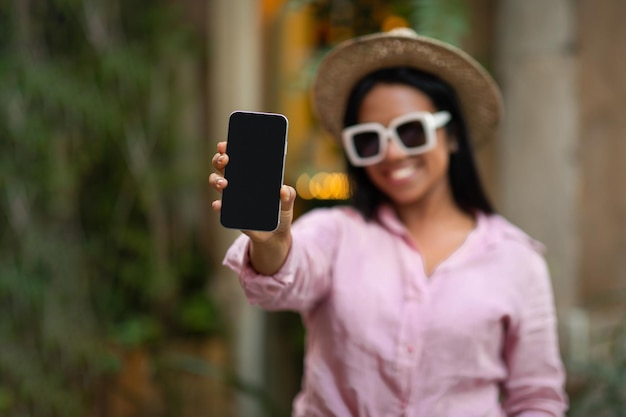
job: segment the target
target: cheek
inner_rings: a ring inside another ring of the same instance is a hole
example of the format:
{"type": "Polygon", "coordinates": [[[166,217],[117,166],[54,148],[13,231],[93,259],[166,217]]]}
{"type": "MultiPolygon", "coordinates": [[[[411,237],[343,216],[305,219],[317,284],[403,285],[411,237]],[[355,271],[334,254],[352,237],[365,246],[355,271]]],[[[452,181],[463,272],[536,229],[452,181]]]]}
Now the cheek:
{"type": "Polygon", "coordinates": [[[457,140],[453,137],[443,134],[443,132],[439,132],[437,144],[436,148],[434,150],[447,169],[450,161],[451,154],[458,150],[458,145],[457,140]]]}
{"type": "Polygon", "coordinates": [[[382,170],[377,164],[372,166],[364,167],[366,175],[374,186],[387,195],[389,185],[388,180],[382,170]]]}
{"type": "Polygon", "coordinates": [[[431,169],[437,170],[446,170],[449,164],[450,154],[451,151],[449,142],[444,138],[440,137],[438,141],[437,146],[432,150],[424,155],[427,165],[431,167],[431,169]]]}

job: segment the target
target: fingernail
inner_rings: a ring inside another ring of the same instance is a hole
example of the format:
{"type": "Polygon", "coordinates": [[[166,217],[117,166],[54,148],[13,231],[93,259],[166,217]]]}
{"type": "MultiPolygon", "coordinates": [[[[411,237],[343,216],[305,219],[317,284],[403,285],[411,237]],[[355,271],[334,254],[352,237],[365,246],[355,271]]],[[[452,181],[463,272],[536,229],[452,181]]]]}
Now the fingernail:
{"type": "Polygon", "coordinates": [[[217,158],[217,162],[221,164],[222,162],[223,164],[224,157],[225,156],[221,155],[217,158]]]}
{"type": "Polygon", "coordinates": [[[223,186],[224,180],[220,178],[216,180],[216,186],[220,187],[221,188],[223,186]]]}

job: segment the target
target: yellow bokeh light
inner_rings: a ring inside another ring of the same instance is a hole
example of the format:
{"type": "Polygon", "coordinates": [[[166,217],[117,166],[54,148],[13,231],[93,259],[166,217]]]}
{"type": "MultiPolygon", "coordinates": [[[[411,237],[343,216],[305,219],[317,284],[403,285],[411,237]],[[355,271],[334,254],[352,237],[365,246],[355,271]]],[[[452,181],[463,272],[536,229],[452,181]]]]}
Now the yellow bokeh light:
{"type": "Polygon", "coordinates": [[[386,32],[396,28],[400,28],[409,27],[407,20],[400,16],[394,15],[389,15],[382,21],[381,27],[382,31],[386,32]]]}
{"type": "Polygon", "coordinates": [[[325,179],[328,174],[324,172],[319,172],[312,177],[309,184],[309,188],[311,193],[315,199],[320,199],[320,196],[323,192],[323,183],[325,179]]]}
{"type": "Polygon", "coordinates": [[[305,173],[300,175],[296,182],[296,190],[300,198],[307,200],[313,199],[324,200],[346,200],[349,196],[349,187],[347,175],[343,173],[335,173],[319,172],[311,177],[305,173]]]}
{"type": "Polygon", "coordinates": [[[296,182],[296,191],[300,198],[307,200],[313,199],[313,195],[311,194],[309,186],[310,182],[310,178],[308,174],[304,173],[299,176],[296,182]]]}

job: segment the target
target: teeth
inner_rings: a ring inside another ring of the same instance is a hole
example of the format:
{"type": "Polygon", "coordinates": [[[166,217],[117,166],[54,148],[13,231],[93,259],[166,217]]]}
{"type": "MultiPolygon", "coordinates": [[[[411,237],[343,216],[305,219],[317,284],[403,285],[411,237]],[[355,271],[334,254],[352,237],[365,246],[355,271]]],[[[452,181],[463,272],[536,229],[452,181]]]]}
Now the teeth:
{"type": "Polygon", "coordinates": [[[390,177],[394,180],[402,180],[407,178],[411,176],[415,172],[415,168],[412,166],[407,166],[402,168],[401,168],[390,172],[390,177]]]}

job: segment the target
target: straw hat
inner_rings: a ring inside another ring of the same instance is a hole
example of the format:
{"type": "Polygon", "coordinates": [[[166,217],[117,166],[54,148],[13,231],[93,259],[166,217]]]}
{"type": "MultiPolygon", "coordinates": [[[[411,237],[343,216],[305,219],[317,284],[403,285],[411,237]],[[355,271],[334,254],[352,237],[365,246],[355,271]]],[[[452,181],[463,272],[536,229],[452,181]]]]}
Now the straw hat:
{"type": "Polygon", "coordinates": [[[466,53],[458,48],[435,39],[418,35],[412,29],[401,28],[386,32],[362,36],[341,43],[324,58],[319,67],[313,86],[313,103],[315,111],[323,127],[340,141],[346,107],[349,95],[357,83],[368,74],[380,69],[400,66],[411,67],[434,75],[446,82],[455,90],[473,142],[477,143],[490,138],[494,132],[503,112],[501,93],[493,79],[479,63],[466,53]]]}

